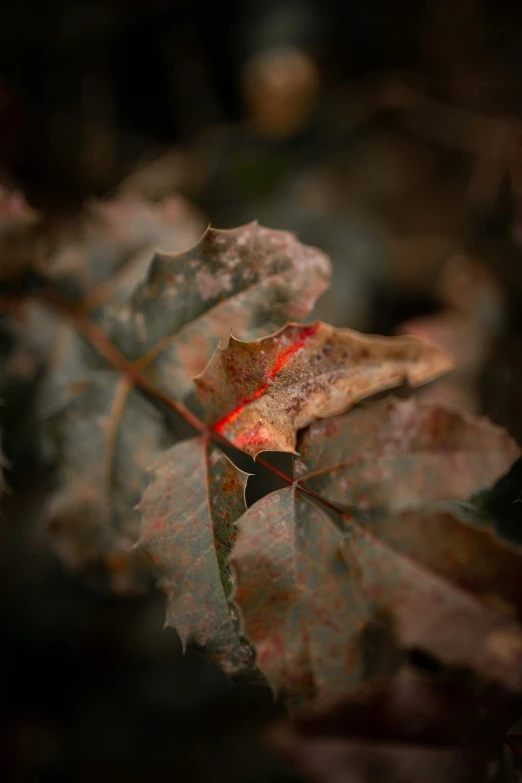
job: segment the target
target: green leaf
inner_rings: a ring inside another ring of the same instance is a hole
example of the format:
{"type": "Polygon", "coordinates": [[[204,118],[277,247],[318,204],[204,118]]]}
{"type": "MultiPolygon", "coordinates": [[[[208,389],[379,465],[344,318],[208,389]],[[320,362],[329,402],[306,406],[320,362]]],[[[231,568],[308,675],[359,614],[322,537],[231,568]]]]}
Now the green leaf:
{"type": "Polygon", "coordinates": [[[176,629],[184,646],[202,647],[230,674],[243,674],[252,669],[252,650],[239,635],[237,617],[230,599],[232,581],[228,559],[236,534],[235,523],[245,509],[244,492],[247,475],[237,470],[223,453],[204,437],[174,445],[155,463],[151,482],[139,506],[143,518],[140,545],[151,559],[158,584],[166,597],[166,625],[176,629]]]}
{"type": "Polygon", "coordinates": [[[522,553],[494,539],[488,533],[451,514],[419,511],[379,517],[365,523],[346,517],[338,528],[293,487],[268,495],[249,509],[238,523],[239,536],[231,557],[237,583],[233,598],[239,607],[243,629],[256,651],[256,663],[276,691],[291,702],[308,698],[331,699],[366,681],[398,669],[413,651],[421,651],[450,667],[465,669],[517,691],[522,690],[522,628],[519,621],[522,604],[522,584],[517,576],[522,566],[522,553]]]}
{"type": "Polygon", "coordinates": [[[136,361],[147,377],[177,400],[182,401],[193,391],[193,377],[201,372],[220,341],[226,344],[232,331],[244,339],[256,338],[278,328],[288,319],[300,319],[306,316],[329,283],[330,268],[327,257],[319,251],[301,244],[289,232],[275,231],[252,223],[236,229],[224,231],[209,228],[194,247],[184,252],[173,253],[157,252],[152,262],[147,279],[134,293],[129,303],[106,314],[105,327],[113,340],[127,358],[136,361]]]}
{"type": "Polygon", "coordinates": [[[358,612],[353,600],[349,574],[340,550],[341,536],[326,515],[293,487],[270,494],[249,508],[238,523],[239,536],[230,559],[238,583],[232,597],[239,608],[244,631],[256,651],[256,663],[278,695],[292,702],[299,702],[318,693],[333,695],[338,690],[345,690],[357,683],[361,675],[358,641],[355,629],[359,624],[358,612]]]}
{"type": "Polygon", "coordinates": [[[97,372],[71,387],[71,401],[62,419],[58,419],[60,452],[59,487],[45,514],[55,547],[68,566],[101,584],[100,575],[117,591],[122,592],[141,588],[149,581],[143,559],[132,549],[139,534],[139,514],[135,509],[148,483],[150,466],[169,443],[168,429],[153,405],[115,372],[97,372]]]}
{"type": "MultiPolygon", "coordinates": [[[[157,254],[152,262],[147,280],[137,288],[130,305],[127,301],[128,290],[122,283],[121,269],[127,274],[129,266],[119,267],[116,275],[99,285],[82,303],[82,309],[109,331],[114,327],[124,340],[127,358],[135,360],[135,367],[154,383],[165,388],[173,399],[184,399],[192,385],[192,374],[201,368],[222,337],[228,336],[229,329],[247,325],[257,333],[285,319],[288,313],[298,316],[305,315],[327,283],[329,268],[326,256],[302,245],[291,235],[250,225],[240,229],[222,232],[209,229],[194,249],[185,253],[157,254]],[[157,368],[163,368],[167,374],[156,377],[157,368]],[[121,302],[109,308],[107,300],[121,302]]],[[[87,373],[96,385],[94,370],[108,373],[106,360],[78,336],[70,324],[61,322],[37,307],[31,314],[40,318],[40,328],[29,330],[39,342],[45,341],[45,352],[48,357],[47,374],[40,390],[40,402],[43,413],[52,414],[53,443],[64,440],[62,490],[55,502],[69,514],[78,507],[77,474],[67,468],[67,463],[82,465],[82,449],[72,455],[78,424],[75,417],[78,401],[73,399],[71,410],[61,424],[60,419],[66,411],[71,393],[75,394],[87,373]]],[[[108,206],[113,234],[126,229],[127,204],[117,202],[108,206]]],[[[96,401],[92,391],[85,392],[85,399],[90,396],[98,414],[112,420],[110,396],[96,401]]],[[[91,283],[97,281],[100,267],[88,243],[88,263],[83,268],[91,283]]],[[[83,537],[91,526],[95,531],[105,523],[111,530],[118,521],[103,521],[95,514],[85,514],[83,537]]],[[[92,465],[104,463],[104,439],[92,439],[92,465]]],[[[65,271],[71,267],[75,254],[68,250],[66,263],[54,267],[61,282],[67,281],[65,271]]],[[[105,544],[96,531],[92,540],[100,541],[98,556],[106,557],[105,544]]],[[[60,548],[70,563],[82,559],[71,555],[62,541],[60,548]]],[[[120,426],[131,430],[137,426],[130,415],[120,426]]],[[[88,563],[96,557],[96,546],[90,539],[88,563]]],[[[155,425],[157,442],[164,423],[155,425]]],[[[129,540],[125,537],[121,542],[124,554],[129,540]]],[[[120,455],[117,447],[115,459],[129,459],[120,455]]],[[[127,380],[121,379],[122,388],[127,388],[127,380]]],[[[140,415],[135,437],[139,438],[140,415]]],[[[114,268],[115,256],[107,266],[114,268]]],[[[54,524],[53,532],[63,528],[54,524]]],[[[116,545],[111,554],[116,556],[116,545]]]]}

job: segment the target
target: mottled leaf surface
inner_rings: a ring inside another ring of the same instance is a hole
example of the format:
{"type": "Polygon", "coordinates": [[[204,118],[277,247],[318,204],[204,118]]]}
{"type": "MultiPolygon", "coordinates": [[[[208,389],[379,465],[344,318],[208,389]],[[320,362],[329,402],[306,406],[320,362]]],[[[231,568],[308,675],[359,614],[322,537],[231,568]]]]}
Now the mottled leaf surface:
{"type": "Polygon", "coordinates": [[[381,520],[365,527],[352,524],[350,541],[344,541],[342,547],[353,578],[352,585],[362,612],[370,616],[377,611],[388,617],[398,644],[403,648],[423,650],[449,666],[468,668],[484,678],[489,678],[517,690],[522,688],[522,628],[519,621],[522,604],[522,588],[519,576],[522,560],[521,553],[492,538],[490,534],[449,513],[423,514],[410,512],[381,520]]]}
{"type": "Polygon", "coordinates": [[[151,482],[139,506],[143,518],[140,543],[151,559],[158,583],[166,597],[166,624],[176,629],[184,646],[202,646],[228,673],[237,674],[251,669],[253,656],[251,649],[239,636],[237,618],[230,597],[232,582],[228,558],[236,536],[235,523],[245,509],[244,492],[247,476],[236,469],[222,452],[204,437],[178,444],[164,453],[154,466],[151,482]]]}
{"type": "Polygon", "coordinates": [[[256,662],[276,692],[288,699],[304,699],[319,693],[333,695],[338,689],[345,690],[357,683],[362,675],[357,632],[362,624],[354,602],[348,570],[341,554],[340,535],[328,518],[292,486],[269,495],[249,508],[238,524],[239,534],[231,559],[237,582],[233,597],[240,610],[244,630],[256,650],[256,662]]]}
{"type": "Polygon", "coordinates": [[[140,518],[136,508],[148,483],[150,466],[169,443],[164,423],[152,404],[115,372],[97,372],[72,387],[70,404],[56,426],[61,427],[59,489],[52,499],[46,515],[55,546],[68,566],[88,574],[106,568],[111,584],[116,590],[125,591],[139,585],[140,569],[136,575],[133,571],[134,563],[143,561],[132,549],[138,537],[140,518]]]}
{"type": "Polygon", "coordinates": [[[299,457],[294,460],[294,468],[301,484],[344,508],[398,511],[432,505],[449,499],[462,500],[493,483],[509,469],[521,452],[508,433],[487,420],[454,408],[433,404],[420,404],[413,399],[403,400],[388,399],[381,402],[362,405],[345,415],[316,422],[302,432],[298,444],[299,457]]]}
{"type": "Polygon", "coordinates": [[[331,698],[362,682],[393,671],[412,650],[420,650],[447,665],[466,669],[516,690],[522,689],[522,628],[518,620],[522,607],[522,584],[518,576],[522,563],[522,554],[452,514],[412,512],[378,518],[365,525],[348,518],[339,530],[292,487],[269,495],[251,507],[238,523],[240,533],[231,559],[238,582],[233,598],[240,610],[244,629],[256,651],[256,662],[276,691],[287,698],[313,696],[331,698]]]}
{"type": "MultiPolygon", "coordinates": [[[[69,239],[51,258],[49,274],[63,294],[80,300],[75,307],[109,333],[128,359],[135,361],[137,369],[179,401],[193,388],[192,375],[201,370],[221,338],[227,338],[231,326],[256,336],[281,324],[288,317],[305,316],[328,282],[329,260],[320,252],[302,245],[290,234],[270,231],[254,224],[232,231],[207,230],[193,249],[186,252],[157,253],[151,263],[143,249],[150,251],[152,242],[177,250],[183,242],[190,246],[194,241],[195,220],[188,220],[186,204],[177,198],[152,206],[125,197],[97,205],[91,218],[80,225],[76,238],[69,239]],[[143,276],[144,264],[150,267],[147,279],[136,288],[136,276],[143,276]]],[[[70,462],[61,475],[62,488],[53,505],[77,508],[80,476],[71,467],[83,463],[82,448],[70,458],[78,425],[74,414],[79,400],[72,400],[71,409],[60,422],[60,411],[67,411],[71,391],[82,387],[84,377],[93,371],[108,372],[107,363],[72,327],[34,302],[21,312],[21,329],[26,339],[20,340],[10,361],[12,368],[30,378],[34,373],[33,356],[47,356],[46,374],[39,393],[40,412],[51,418],[52,443],[64,441],[64,462],[70,462]]],[[[128,439],[139,438],[140,415],[136,416],[137,431],[131,416],[121,425],[129,429],[128,439]]],[[[101,524],[96,515],[84,513],[84,527],[97,530],[101,524]]],[[[104,462],[102,436],[89,448],[98,449],[98,467],[104,462]]],[[[119,441],[115,447],[116,459],[130,459],[119,452],[119,441]]],[[[60,547],[72,563],[75,558],[67,554],[62,535],[60,547]]],[[[119,523],[113,519],[106,523],[111,530],[119,523]]],[[[141,499],[133,494],[130,509],[141,499]]],[[[90,386],[85,398],[93,397],[90,386]]],[[[157,423],[158,439],[162,423],[157,423]]]]}
{"type": "Polygon", "coordinates": [[[220,341],[227,342],[231,331],[245,339],[257,338],[279,327],[289,319],[300,319],[307,315],[329,282],[330,268],[328,258],[318,250],[302,245],[291,233],[272,230],[253,223],[226,231],[209,228],[193,248],[177,253],[157,251],[145,282],[139,286],[128,303],[107,314],[105,325],[113,340],[128,358],[138,362],[143,371],[175,399],[182,400],[193,390],[192,378],[202,370],[220,341]]]}
{"type": "Polygon", "coordinates": [[[423,384],[451,369],[452,359],[434,344],[415,338],[388,338],[362,335],[349,329],[336,329],[320,321],[307,325],[289,324],[274,335],[252,342],[243,342],[232,337],[227,347],[218,349],[205,369],[196,380],[196,391],[205,409],[207,422],[241,449],[254,456],[264,450],[295,452],[297,431],[317,419],[339,414],[364,397],[407,381],[412,386],[423,384]]]}

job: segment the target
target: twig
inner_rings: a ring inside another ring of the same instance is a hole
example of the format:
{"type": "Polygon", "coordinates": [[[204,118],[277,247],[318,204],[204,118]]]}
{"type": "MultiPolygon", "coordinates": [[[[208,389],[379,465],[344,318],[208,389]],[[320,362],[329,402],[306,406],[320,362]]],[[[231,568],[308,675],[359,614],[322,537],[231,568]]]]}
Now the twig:
{"type": "MultiPolygon", "coordinates": [[[[206,425],[182,404],[176,402],[167,394],[159,389],[144,376],[137,366],[125,358],[107,336],[104,331],[80,311],[71,306],[53,291],[40,292],[39,299],[72,323],[77,329],[109,363],[113,367],[121,372],[130,383],[137,386],[161,402],[180,417],[197,432],[210,438],[214,441],[231,448],[238,449],[235,445],[224,436],[206,425]]],[[[261,457],[256,459],[257,463],[277,476],[290,485],[295,485],[301,491],[337,514],[346,516],[346,510],[340,508],[280,470],[261,457]]]]}

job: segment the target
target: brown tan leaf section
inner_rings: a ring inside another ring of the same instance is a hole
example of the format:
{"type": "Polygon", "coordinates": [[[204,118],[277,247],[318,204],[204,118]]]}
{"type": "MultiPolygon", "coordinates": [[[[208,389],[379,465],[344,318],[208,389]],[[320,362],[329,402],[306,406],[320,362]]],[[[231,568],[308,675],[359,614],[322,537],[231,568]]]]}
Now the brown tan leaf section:
{"type": "Polygon", "coordinates": [[[273,335],[251,342],[242,342],[232,337],[225,349],[218,348],[206,368],[195,380],[197,393],[205,409],[207,423],[239,448],[254,456],[264,450],[295,452],[296,432],[315,420],[342,413],[359,400],[376,392],[407,382],[414,387],[436,378],[453,367],[452,359],[433,343],[416,338],[389,338],[363,335],[348,329],[337,329],[320,321],[305,325],[289,324],[273,335]]]}

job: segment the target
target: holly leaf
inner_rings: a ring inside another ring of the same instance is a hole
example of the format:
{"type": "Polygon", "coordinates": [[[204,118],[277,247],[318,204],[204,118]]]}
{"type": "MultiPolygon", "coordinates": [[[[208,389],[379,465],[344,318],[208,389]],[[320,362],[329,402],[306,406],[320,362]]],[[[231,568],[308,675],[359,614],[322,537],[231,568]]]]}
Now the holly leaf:
{"type": "Polygon", "coordinates": [[[309,698],[330,699],[368,680],[394,671],[412,651],[419,650],[448,666],[464,668],[516,690],[522,689],[522,629],[516,617],[522,605],[522,590],[517,575],[522,564],[522,553],[454,515],[441,512],[407,512],[392,516],[385,515],[367,523],[345,518],[338,528],[292,486],[265,497],[246,512],[238,523],[239,535],[231,557],[237,584],[232,598],[239,608],[244,632],[256,651],[256,663],[277,693],[291,702],[309,698]]]}
{"type": "Polygon", "coordinates": [[[153,203],[129,194],[87,203],[78,219],[60,229],[54,248],[43,269],[46,278],[69,300],[81,302],[84,312],[95,312],[103,303],[123,301],[129,296],[145,274],[155,247],[162,246],[178,249],[191,245],[196,241],[203,227],[202,220],[194,208],[180,196],[172,196],[161,202],[153,203]]]}
{"type": "Polygon", "coordinates": [[[207,423],[238,447],[254,457],[263,450],[295,452],[297,431],[315,420],[341,413],[363,398],[406,381],[414,387],[425,383],[452,369],[452,359],[434,344],[415,338],[388,338],[362,335],[349,329],[337,329],[319,321],[308,325],[288,324],[277,333],[253,342],[243,342],[232,337],[225,349],[218,348],[206,368],[195,380],[197,394],[204,408],[207,423]]]}
{"type": "Polygon", "coordinates": [[[246,339],[256,338],[274,330],[290,318],[301,319],[307,315],[329,282],[330,270],[328,258],[318,250],[302,245],[291,233],[267,229],[254,222],[235,229],[224,231],[209,228],[194,247],[187,251],[174,253],[157,252],[153,259],[147,278],[137,289],[128,303],[107,313],[104,324],[113,341],[128,359],[138,363],[142,373],[176,400],[183,401],[193,392],[193,377],[201,372],[220,341],[227,341],[232,330],[246,339]]]}
{"type": "Polygon", "coordinates": [[[391,399],[359,406],[348,414],[314,423],[300,434],[298,445],[299,457],[294,459],[294,471],[301,485],[344,508],[353,509],[355,513],[368,510],[395,511],[430,506],[449,499],[464,500],[485,487],[489,487],[507,472],[520,453],[520,449],[506,431],[487,420],[454,408],[435,404],[420,403],[413,399],[403,400],[391,399]]]}
{"type": "Polygon", "coordinates": [[[253,654],[251,648],[239,635],[237,613],[230,599],[232,580],[228,558],[236,536],[235,523],[245,509],[244,492],[248,475],[237,470],[223,453],[205,437],[181,443],[164,453],[154,466],[151,482],[139,506],[143,518],[141,530],[140,545],[152,560],[158,585],[166,596],[166,625],[176,629],[184,646],[200,646],[230,674],[242,674],[252,670],[253,654]]]}
{"type": "Polygon", "coordinates": [[[340,550],[341,535],[326,515],[292,486],[270,494],[249,508],[238,523],[238,538],[230,559],[236,579],[236,586],[232,597],[240,611],[243,630],[256,652],[256,663],[267,679],[275,693],[296,706],[320,692],[348,689],[358,681],[359,652],[354,644],[347,644],[360,622],[353,598],[349,575],[340,550]]]}
{"type": "MultiPolygon", "coordinates": [[[[101,320],[106,307],[127,300],[146,272],[155,247],[160,243],[177,250],[196,241],[202,229],[201,218],[181,197],[172,197],[154,205],[133,196],[120,196],[88,204],[76,221],[53,232],[49,229],[44,260],[32,264],[45,293],[51,291],[79,313],[94,321],[101,320]]],[[[106,369],[106,362],[60,313],[54,312],[51,303],[43,303],[35,299],[20,303],[13,312],[10,327],[14,346],[7,360],[7,374],[14,380],[33,382],[44,369],[45,376],[40,386],[40,408],[46,415],[67,403],[68,384],[91,370],[106,369]]]]}
{"type": "Polygon", "coordinates": [[[45,515],[55,547],[62,559],[70,568],[78,571],[95,584],[110,584],[118,593],[142,589],[149,581],[143,558],[133,547],[138,537],[140,517],[136,508],[148,483],[150,466],[164,449],[172,443],[164,422],[152,403],[115,372],[95,372],[71,387],[71,398],[66,411],[56,424],[59,428],[60,458],[58,476],[58,489],[50,502],[45,515]]]}
{"type": "Polygon", "coordinates": [[[237,524],[240,532],[231,560],[238,581],[233,598],[240,609],[244,631],[255,648],[257,664],[277,692],[287,699],[317,695],[327,699],[371,677],[388,673],[403,660],[408,651],[416,646],[448,664],[466,666],[483,675],[488,673],[512,687],[522,685],[515,654],[510,662],[488,650],[487,635],[495,639],[497,625],[518,650],[520,628],[503,610],[516,611],[522,596],[514,586],[522,555],[455,513],[435,512],[435,503],[463,498],[498,479],[518,453],[517,446],[504,431],[484,420],[451,408],[388,399],[312,425],[299,436],[300,456],[293,459],[297,480],[294,486],[271,494],[252,506],[237,524]],[[335,523],[300,490],[300,486],[352,512],[335,523]],[[460,634],[461,646],[449,640],[460,634]],[[464,637],[458,625],[469,629],[464,637]]]}
{"type": "MultiPolygon", "coordinates": [[[[100,295],[91,295],[89,301],[102,327],[122,326],[120,335],[137,341],[137,353],[127,349],[126,356],[135,362],[136,369],[161,386],[163,380],[155,374],[157,368],[167,367],[168,386],[174,399],[184,398],[192,382],[193,369],[201,369],[226,329],[248,325],[256,332],[285,319],[288,314],[304,315],[327,283],[329,268],[327,258],[318,251],[302,246],[292,235],[252,225],[228,232],[208,230],[193,250],[186,253],[158,254],[153,258],[148,278],[132,296],[133,318],[118,320],[129,305],[99,307],[100,295]],[[154,333],[159,341],[147,355],[140,354],[150,347],[140,339],[144,328],[148,336],[154,333]],[[299,270],[303,273],[302,282],[289,283],[297,280],[299,270]],[[217,288],[211,296],[207,292],[213,284],[217,288]],[[230,285],[222,280],[227,274],[230,285]]],[[[67,561],[84,567],[79,558],[70,554],[71,541],[79,540],[77,531],[68,534],[70,518],[73,532],[79,506],[85,507],[81,488],[87,459],[82,445],[73,447],[77,440],[79,390],[86,372],[107,372],[105,360],[86,344],[76,351],[77,335],[67,323],[59,332],[60,338],[48,348],[49,378],[41,391],[42,407],[55,414],[51,420],[51,441],[58,453],[62,448],[62,462],[67,463],[61,473],[61,489],[52,510],[53,530],[67,561]],[[60,410],[66,411],[71,391],[76,396],[64,420],[60,422],[60,410]]],[[[137,538],[137,528],[132,524],[121,536],[119,515],[124,513],[122,499],[120,511],[101,514],[83,512],[83,538],[88,540],[86,564],[94,560],[98,541],[98,558],[105,562],[108,550],[114,560],[120,541],[122,558],[127,561],[130,538],[137,538]],[[99,532],[101,524],[113,529],[106,541],[99,532]],[[87,532],[90,525],[94,527],[92,536],[87,532]]],[[[103,483],[98,482],[99,466],[105,463],[105,441],[98,422],[106,422],[109,429],[120,432],[122,426],[134,427],[131,414],[121,425],[110,393],[100,395],[87,390],[84,398],[88,413],[81,413],[86,423],[91,419],[96,438],[85,441],[93,467],[98,466],[91,489],[99,488],[94,507],[101,504],[103,483]]],[[[113,450],[115,462],[124,464],[130,478],[138,467],[129,463],[129,457],[119,453],[119,440],[113,450]]],[[[111,297],[122,294],[115,277],[110,280],[111,297]]],[[[156,454],[145,446],[139,452],[152,463],[156,454]]],[[[137,492],[132,497],[131,509],[140,499],[137,492]]],[[[158,423],[154,429],[156,441],[160,441],[158,423]]],[[[143,489],[140,472],[135,484],[143,489]]]]}

